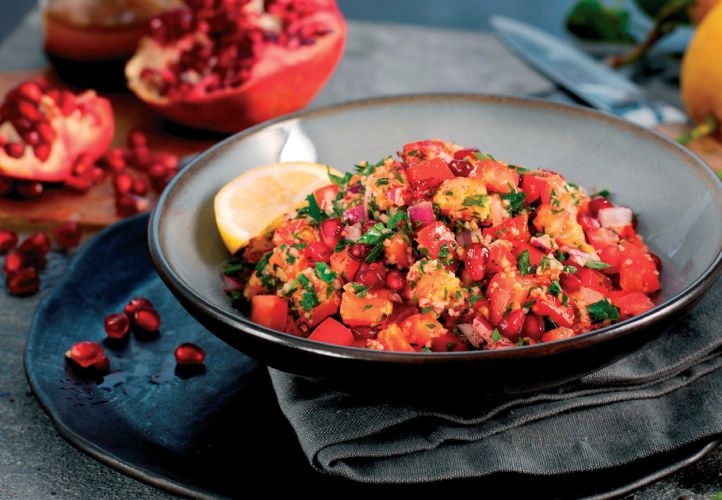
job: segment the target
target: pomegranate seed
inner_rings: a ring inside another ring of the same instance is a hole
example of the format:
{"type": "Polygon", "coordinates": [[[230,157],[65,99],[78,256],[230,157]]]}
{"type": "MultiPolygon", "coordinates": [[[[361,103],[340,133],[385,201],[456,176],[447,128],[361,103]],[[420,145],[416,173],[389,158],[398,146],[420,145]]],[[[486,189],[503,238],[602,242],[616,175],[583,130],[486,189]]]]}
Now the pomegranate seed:
{"type": "Polygon", "coordinates": [[[119,148],[115,148],[110,150],[104,155],[102,163],[106,166],[112,171],[119,172],[125,169],[126,167],[125,153],[123,149],[119,148]]]}
{"type": "Polygon", "coordinates": [[[5,229],[0,229],[0,254],[5,254],[16,247],[18,242],[18,236],[14,231],[5,229]]]}
{"type": "Polygon", "coordinates": [[[135,149],[147,146],[147,138],[145,134],[137,129],[133,129],[128,132],[126,140],[126,144],[129,149],[135,149]]]}
{"type": "Polygon", "coordinates": [[[141,307],[153,308],[154,307],[150,301],[147,298],[139,296],[131,299],[129,301],[124,307],[124,312],[130,319],[136,310],[141,307]]]}
{"type": "Polygon", "coordinates": [[[37,146],[41,142],[41,138],[37,131],[33,130],[23,131],[22,136],[23,140],[30,146],[37,146]]]}
{"type": "Polygon", "coordinates": [[[196,365],[203,364],[205,360],[205,353],[203,349],[195,344],[191,343],[182,343],[176,347],[174,354],[175,355],[176,363],[180,365],[196,365]]]}
{"type": "Polygon", "coordinates": [[[8,156],[16,159],[22,157],[24,153],[25,149],[25,145],[21,143],[17,142],[13,142],[5,145],[4,149],[8,156]]]}
{"type": "Polygon", "coordinates": [[[582,283],[580,278],[574,274],[568,273],[562,273],[560,276],[560,284],[565,292],[574,292],[580,290],[582,286],[582,283]]]}
{"type": "Polygon", "coordinates": [[[167,152],[160,151],[153,154],[153,163],[159,163],[165,166],[166,169],[170,170],[177,169],[179,165],[179,163],[177,155],[167,152]]]}
{"type": "Polygon", "coordinates": [[[138,146],[129,151],[128,163],[135,168],[141,170],[147,170],[150,165],[151,157],[150,149],[146,146],[138,146]]]}
{"type": "Polygon", "coordinates": [[[26,255],[34,254],[45,255],[49,252],[51,245],[50,239],[45,232],[39,231],[28,236],[19,246],[19,251],[26,255]]]}
{"type": "Polygon", "coordinates": [[[108,337],[114,339],[121,339],[128,333],[130,326],[130,321],[127,315],[123,313],[111,313],[104,318],[104,329],[108,337]]]}
{"type": "Polygon", "coordinates": [[[68,249],[76,247],[79,245],[83,233],[82,228],[78,222],[74,221],[67,221],[57,225],[54,229],[53,234],[56,242],[64,249],[68,249]]]}
{"type": "Polygon", "coordinates": [[[513,342],[518,340],[525,322],[526,314],[522,308],[508,312],[501,320],[498,325],[499,332],[513,342]]]}
{"type": "Polygon", "coordinates": [[[93,182],[91,177],[87,175],[71,175],[66,178],[63,182],[63,186],[76,193],[84,193],[90,190],[93,185],[93,182]]]}
{"type": "Polygon", "coordinates": [[[19,85],[17,89],[18,95],[23,97],[32,102],[37,104],[40,100],[42,96],[43,92],[40,86],[37,82],[33,81],[26,81],[19,85]]]}
{"type": "Polygon", "coordinates": [[[39,182],[31,181],[17,181],[15,185],[15,190],[18,195],[22,198],[28,200],[36,199],[40,197],[44,190],[43,184],[39,182]]]}
{"type": "Polygon", "coordinates": [[[378,265],[378,263],[368,265],[363,264],[356,274],[355,279],[357,282],[371,289],[376,289],[380,288],[385,284],[387,271],[382,265],[378,265]]]}
{"type": "Polygon", "coordinates": [[[56,133],[49,122],[46,121],[42,121],[36,124],[35,128],[42,141],[46,143],[52,143],[56,137],[56,133]]]}
{"type": "Polygon", "coordinates": [[[121,172],[114,177],[113,181],[113,185],[116,193],[121,194],[126,194],[131,192],[133,186],[134,180],[133,176],[126,172],[121,172]]]}
{"type": "Polygon", "coordinates": [[[146,211],[149,207],[149,203],[146,198],[130,194],[124,194],[117,197],[115,205],[117,214],[122,217],[127,217],[146,211]]]}
{"type": "Polygon", "coordinates": [[[160,321],[161,321],[159,313],[153,308],[145,306],[140,306],[133,312],[132,317],[133,325],[147,332],[154,332],[158,330],[160,326],[160,321]]]}
{"type": "Polygon", "coordinates": [[[35,155],[38,159],[42,161],[46,161],[50,157],[51,151],[51,145],[47,143],[41,143],[33,146],[33,151],[35,155]]]}
{"type": "Polygon", "coordinates": [[[40,282],[38,272],[34,267],[23,267],[8,274],[7,279],[7,288],[10,294],[16,296],[26,296],[34,294],[39,290],[40,282]]]}
{"type": "Polygon", "coordinates": [[[143,179],[137,178],[133,180],[131,191],[132,193],[139,196],[144,196],[148,193],[149,189],[148,183],[143,179]]]}
{"type": "Polygon", "coordinates": [[[320,241],[316,241],[309,244],[306,248],[304,252],[307,257],[313,262],[327,262],[332,252],[330,248],[320,241]]]}
{"type": "Polygon", "coordinates": [[[360,244],[357,243],[351,246],[348,251],[349,256],[353,259],[357,261],[363,261],[369,253],[370,249],[368,245],[360,244]]]}
{"type": "Polygon", "coordinates": [[[460,160],[456,159],[449,162],[449,167],[456,176],[464,177],[468,177],[469,175],[474,169],[473,165],[469,161],[465,160],[460,160]]]}
{"type": "Polygon", "coordinates": [[[526,318],[525,318],[522,330],[523,336],[529,338],[536,340],[540,340],[545,331],[544,319],[534,314],[527,314],[526,318]]]}
{"type": "Polygon", "coordinates": [[[400,291],[404,289],[406,285],[406,280],[403,274],[399,271],[394,269],[389,271],[386,276],[385,283],[386,281],[386,287],[394,291],[400,291]]]}
{"type": "Polygon", "coordinates": [[[66,359],[70,360],[83,369],[94,369],[102,371],[109,371],[109,361],[105,354],[103,348],[99,343],[90,341],[81,341],[73,344],[65,354],[66,359]]]}
{"type": "Polygon", "coordinates": [[[16,111],[22,116],[33,122],[41,121],[44,118],[42,113],[37,106],[37,102],[32,102],[28,100],[22,99],[18,99],[16,102],[16,111]]]}
{"type": "Polygon", "coordinates": [[[26,266],[26,259],[23,253],[16,249],[12,249],[7,252],[3,266],[3,270],[6,275],[8,275],[26,266]]]}

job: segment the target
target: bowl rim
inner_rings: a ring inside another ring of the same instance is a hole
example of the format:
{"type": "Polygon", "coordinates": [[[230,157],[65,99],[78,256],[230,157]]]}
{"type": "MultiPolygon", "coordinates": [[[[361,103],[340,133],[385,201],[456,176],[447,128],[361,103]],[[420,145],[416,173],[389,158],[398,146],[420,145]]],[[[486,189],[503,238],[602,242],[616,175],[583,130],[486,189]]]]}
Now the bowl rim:
{"type": "Polygon", "coordinates": [[[463,359],[475,359],[502,360],[524,358],[540,358],[574,349],[580,344],[594,345],[611,341],[649,327],[690,309],[722,274],[722,244],[710,265],[694,280],[677,293],[640,315],[569,338],[534,345],[518,346],[503,349],[448,352],[411,352],[383,351],[328,344],[274,330],[252,322],[241,313],[231,314],[197,292],[176,272],[163,251],[161,213],[172,198],[175,188],[204,163],[211,160],[233,144],[281,123],[341,112],[345,110],[372,106],[379,107],[397,103],[410,103],[414,101],[469,101],[546,109],[562,114],[581,115],[588,119],[605,122],[651,141],[656,142],[682,158],[685,165],[694,164],[716,198],[718,206],[722,207],[722,181],[697,154],[658,132],[632,123],[606,112],[571,103],[563,103],[530,96],[466,92],[430,92],[395,95],[385,95],[355,99],[297,111],[258,124],[226,137],[197,155],[173,177],[161,194],[151,212],[148,227],[148,246],[153,264],[162,280],[178,298],[183,298],[226,326],[279,346],[291,347],[308,353],[332,358],[382,362],[396,362],[416,364],[441,363],[463,359]]]}

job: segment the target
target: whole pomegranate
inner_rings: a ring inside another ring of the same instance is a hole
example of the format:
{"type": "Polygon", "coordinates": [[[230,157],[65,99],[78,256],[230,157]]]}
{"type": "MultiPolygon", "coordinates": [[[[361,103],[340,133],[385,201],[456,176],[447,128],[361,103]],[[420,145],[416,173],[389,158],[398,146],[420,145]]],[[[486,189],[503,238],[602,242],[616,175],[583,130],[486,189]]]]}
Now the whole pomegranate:
{"type": "Polygon", "coordinates": [[[43,80],[27,80],[8,92],[0,108],[0,177],[49,182],[63,182],[74,175],[80,175],[90,170],[83,167],[102,157],[112,140],[115,128],[112,106],[108,100],[98,96],[92,89],[79,94],[53,87],[43,80]]]}
{"type": "Polygon", "coordinates": [[[231,133],[274,117],[302,108],[312,100],[332,74],[342,55],[346,37],[346,23],[334,0],[186,0],[187,7],[163,13],[151,20],[148,33],[140,42],[138,50],[126,66],[126,76],[129,88],[140,98],[170,120],[194,128],[231,133]]]}

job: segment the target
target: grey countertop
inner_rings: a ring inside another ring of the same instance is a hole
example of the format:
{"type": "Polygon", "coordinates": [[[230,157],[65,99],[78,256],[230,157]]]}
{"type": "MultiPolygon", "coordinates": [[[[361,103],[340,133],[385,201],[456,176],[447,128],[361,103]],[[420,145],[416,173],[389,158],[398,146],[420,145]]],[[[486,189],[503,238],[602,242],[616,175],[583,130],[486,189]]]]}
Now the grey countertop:
{"type": "MultiPolygon", "coordinates": [[[[34,397],[25,378],[23,359],[25,341],[36,308],[62,274],[73,254],[66,257],[55,255],[42,276],[43,287],[37,295],[26,298],[11,297],[4,290],[0,291],[0,451],[0,498],[36,499],[47,498],[172,498],[169,494],[135,480],[97,461],[75,448],[60,436],[34,397]]],[[[346,53],[335,75],[313,104],[317,106],[350,99],[388,94],[452,91],[558,96],[553,85],[518,61],[488,33],[481,33],[375,23],[351,22],[346,53]]],[[[697,463],[630,494],[630,498],[646,499],[709,498],[722,489],[722,449],[716,449],[697,463]]],[[[35,68],[47,65],[41,50],[40,22],[34,11],[0,46],[0,70],[35,68]]],[[[672,100],[676,100],[676,90],[657,80],[649,80],[648,87],[672,100]]]]}

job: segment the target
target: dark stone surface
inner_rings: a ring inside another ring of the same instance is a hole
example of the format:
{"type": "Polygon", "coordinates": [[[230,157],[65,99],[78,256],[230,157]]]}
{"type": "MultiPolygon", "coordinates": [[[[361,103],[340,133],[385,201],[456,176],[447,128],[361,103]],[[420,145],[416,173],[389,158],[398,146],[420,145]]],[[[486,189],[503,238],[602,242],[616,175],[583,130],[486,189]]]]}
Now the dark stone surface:
{"type": "MultiPolygon", "coordinates": [[[[135,480],[93,459],[75,448],[59,435],[31,392],[25,377],[23,359],[25,341],[37,306],[67,268],[67,257],[54,255],[47,270],[42,273],[42,289],[37,295],[26,298],[10,297],[4,289],[0,293],[0,448],[0,498],[36,499],[41,498],[133,498],[153,499],[172,498],[169,494],[135,480]]],[[[337,73],[316,102],[320,104],[381,93],[446,90],[544,94],[553,90],[553,86],[520,63],[489,35],[408,27],[392,29],[377,24],[351,23],[347,55],[337,73]],[[427,64],[403,64],[419,58],[427,64]],[[365,68],[376,68],[371,79],[365,68]]],[[[645,499],[710,498],[722,489],[722,449],[718,448],[696,464],[630,494],[628,498],[645,499]]],[[[40,52],[39,17],[32,15],[0,45],[0,70],[43,66],[46,62],[40,52]]]]}

